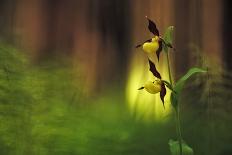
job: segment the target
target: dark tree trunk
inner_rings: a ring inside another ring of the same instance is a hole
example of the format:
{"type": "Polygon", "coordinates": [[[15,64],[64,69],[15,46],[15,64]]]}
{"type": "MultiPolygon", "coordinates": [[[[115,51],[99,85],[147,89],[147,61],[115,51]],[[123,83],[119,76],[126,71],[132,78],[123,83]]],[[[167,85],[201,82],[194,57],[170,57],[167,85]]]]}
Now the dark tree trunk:
{"type": "Polygon", "coordinates": [[[232,70],[232,44],[231,40],[232,36],[232,20],[231,22],[232,16],[232,2],[229,0],[224,0],[224,12],[223,29],[223,53],[224,63],[227,69],[230,71],[232,70]]]}

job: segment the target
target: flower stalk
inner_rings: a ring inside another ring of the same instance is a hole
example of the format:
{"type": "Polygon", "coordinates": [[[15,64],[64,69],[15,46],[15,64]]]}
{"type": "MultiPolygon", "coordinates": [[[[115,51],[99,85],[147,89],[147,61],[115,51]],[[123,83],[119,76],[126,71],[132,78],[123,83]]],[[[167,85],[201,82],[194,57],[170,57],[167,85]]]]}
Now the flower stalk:
{"type": "Polygon", "coordinates": [[[148,21],[148,28],[150,32],[154,35],[153,38],[149,39],[142,43],[136,46],[136,48],[142,47],[144,52],[147,53],[156,53],[157,58],[159,63],[159,57],[162,51],[165,51],[167,62],[169,81],[169,82],[164,80],[161,75],[156,68],[155,63],[148,59],[150,70],[156,79],[155,81],[147,81],[143,86],[138,89],[139,90],[145,89],[148,93],[153,94],[159,93],[160,94],[160,98],[163,104],[163,105],[165,109],[165,105],[164,98],[166,94],[166,87],[170,89],[171,91],[170,102],[174,109],[175,113],[175,118],[176,132],[178,139],[177,141],[170,140],[169,142],[170,150],[172,155],[178,155],[176,154],[182,155],[188,153],[186,154],[192,155],[194,154],[193,149],[190,147],[183,141],[181,132],[180,113],[180,105],[178,102],[179,97],[186,81],[193,75],[196,73],[202,73],[207,71],[205,70],[197,67],[193,67],[175,83],[173,81],[171,73],[171,68],[169,56],[169,49],[173,49],[174,52],[176,50],[175,49],[172,45],[172,36],[173,26],[169,26],[165,33],[164,38],[161,37],[155,23],[147,17],[146,17],[148,21]]]}
{"type": "Polygon", "coordinates": [[[171,74],[170,63],[169,56],[169,52],[167,52],[166,55],[168,67],[169,80],[172,87],[173,87],[172,77],[171,74]]]}
{"type": "Polygon", "coordinates": [[[180,117],[180,112],[179,103],[176,109],[175,110],[176,118],[176,122],[177,132],[176,130],[177,133],[179,144],[180,155],[182,155],[182,136],[181,132],[180,117]]]}
{"type": "MultiPolygon", "coordinates": [[[[180,155],[182,155],[182,136],[181,132],[180,117],[180,108],[178,102],[177,105],[175,108],[175,117],[176,131],[179,143],[179,145],[180,155]]],[[[170,61],[169,56],[169,52],[167,52],[166,55],[168,69],[169,81],[171,85],[172,89],[174,87],[173,84],[171,72],[170,61]]]]}

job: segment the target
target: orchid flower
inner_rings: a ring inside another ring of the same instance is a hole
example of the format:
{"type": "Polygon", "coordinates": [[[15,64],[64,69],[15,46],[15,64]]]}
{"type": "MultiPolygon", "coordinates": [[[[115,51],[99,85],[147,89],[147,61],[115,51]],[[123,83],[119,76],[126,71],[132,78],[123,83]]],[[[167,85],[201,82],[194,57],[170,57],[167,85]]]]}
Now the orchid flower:
{"type": "Polygon", "coordinates": [[[152,73],[157,79],[154,81],[148,81],[144,84],[145,85],[141,87],[137,90],[141,90],[144,89],[148,92],[152,94],[160,93],[160,98],[162,101],[164,107],[165,107],[164,104],[164,98],[166,94],[165,82],[162,79],[160,74],[157,70],[155,64],[149,59],[148,58],[149,62],[150,70],[152,73]]]}
{"type": "Polygon", "coordinates": [[[163,47],[162,43],[163,44],[167,47],[172,48],[174,47],[169,43],[166,43],[162,38],[159,33],[159,30],[157,28],[155,23],[146,16],[146,17],[148,21],[148,28],[150,32],[155,36],[153,37],[152,38],[147,40],[141,44],[137,45],[136,48],[138,48],[142,46],[142,47],[144,51],[145,52],[150,54],[151,53],[156,52],[156,54],[159,61],[160,52],[161,54],[163,47]]]}

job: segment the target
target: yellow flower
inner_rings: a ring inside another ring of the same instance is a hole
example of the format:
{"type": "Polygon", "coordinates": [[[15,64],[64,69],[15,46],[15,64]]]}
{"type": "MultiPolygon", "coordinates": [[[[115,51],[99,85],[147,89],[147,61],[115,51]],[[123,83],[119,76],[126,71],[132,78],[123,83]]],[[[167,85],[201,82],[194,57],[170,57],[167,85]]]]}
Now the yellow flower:
{"type": "Polygon", "coordinates": [[[150,42],[145,42],[142,47],[143,47],[144,52],[148,53],[152,53],[157,51],[159,48],[159,38],[160,37],[156,36],[150,40],[152,41],[150,42]]]}
{"type": "Polygon", "coordinates": [[[147,81],[144,86],[145,90],[150,93],[153,94],[155,94],[161,91],[161,81],[159,80],[154,80],[156,81],[151,82],[153,81],[147,81]]]}
{"type": "Polygon", "coordinates": [[[144,86],[139,88],[138,90],[140,90],[144,89],[148,92],[152,94],[156,94],[156,93],[160,92],[160,99],[162,100],[163,104],[164,107],[164,98],[166,94],[166,91],[165,84],[162,80],[160,73],[158,72],[154,63],[149,59],[147,60],[149,60],[150,70],[157,79],[156,80],[152,82],[153,81],[147,81],[144,86]]]}

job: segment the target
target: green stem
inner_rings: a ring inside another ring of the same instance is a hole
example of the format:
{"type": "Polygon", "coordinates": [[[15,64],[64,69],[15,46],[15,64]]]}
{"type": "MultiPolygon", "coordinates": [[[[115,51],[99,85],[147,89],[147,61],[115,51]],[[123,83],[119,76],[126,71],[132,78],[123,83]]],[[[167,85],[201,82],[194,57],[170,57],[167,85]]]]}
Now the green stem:
{"type": "Polygon", "coordinates": [[[176,130],[178,138],[179,144],[180,155],[182,155],[182,138],[180,124],[180,114],[179,110],[180,112],[179,105],[180,104],[177,104],[177,108],[175,109],[176,119],[176,130]]]}
{"type": "MultiPolygon", "coordinates": [[[[182,138],[180,124],[180,114],[179,110],[180,112],[179,104],[177,104],[177,108],[176,106],[175,110],[176,126],[176,132],[178,137],[179,145],[180,155],[182,155],[182,138]]],[[[169,56],[169,52],[167,52],[166,55],[167,59],[168,67],[169,80],[172,87],[173,88],[174,88],[171,74],[170,63],[169,56]]]]}
{"type": "Polygon", "coordinates": [[[166,54],[168,66],[169,80],[172,87],[173,87],[172,77],[171,74],[170,63],[169,56],[169,52],[166,53],[166,54]]]}

